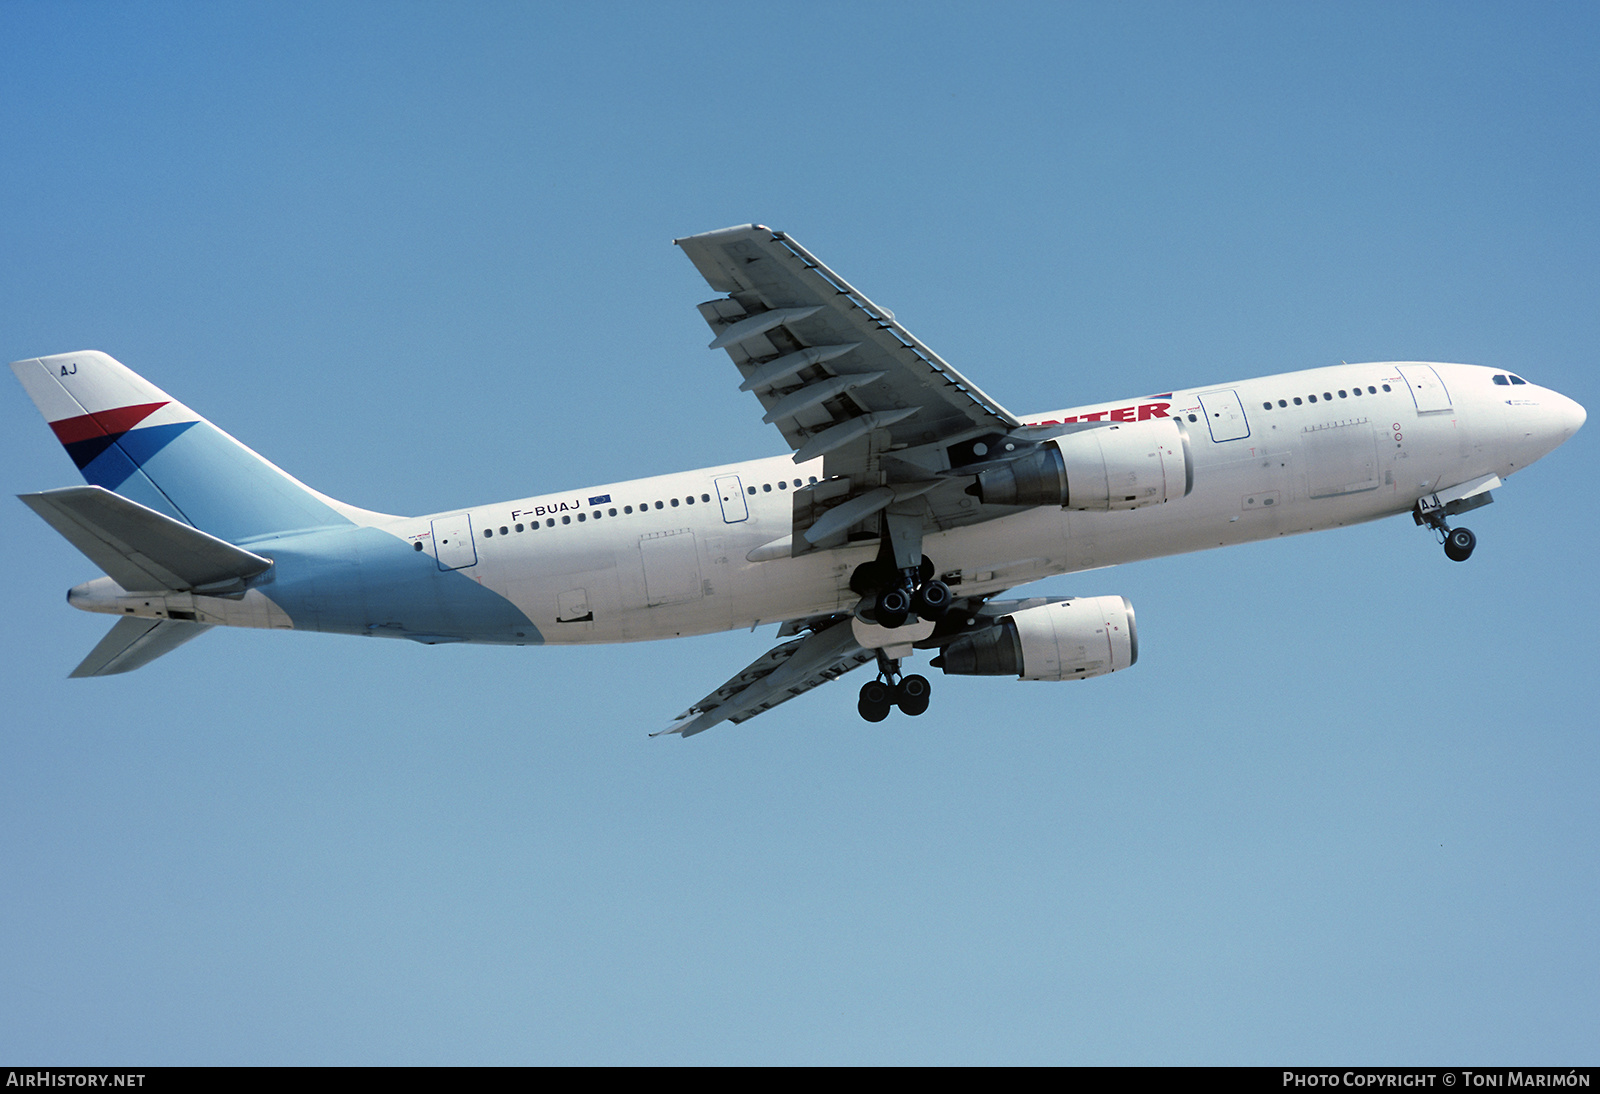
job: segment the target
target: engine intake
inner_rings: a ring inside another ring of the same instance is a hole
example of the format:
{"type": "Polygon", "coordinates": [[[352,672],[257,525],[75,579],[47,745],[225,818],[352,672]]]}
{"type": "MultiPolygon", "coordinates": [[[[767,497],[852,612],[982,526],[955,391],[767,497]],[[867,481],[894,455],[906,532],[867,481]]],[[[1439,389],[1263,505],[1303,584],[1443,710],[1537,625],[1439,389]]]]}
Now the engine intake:
{"type": "Polygon", "coordinates": [[[1193,469],[1187,432],[1176,419],[1159,419],[1137,423],[1114,423],[1061,436],[1002,466],[982,471],[977,477],[977,495],[983,503],[1001,505],[1056,505],[1068,509],[1111,511],[1137,508],[1186,496],[1193,488],[1193,469]]]}
{"type": "Polygon", "coordinates": [[[1126,668],[1137,662],[1138,648],[1135,614],[1131,603],[1121,595],[1089,598],[1072,598],[1031,607],[1001,618],[995,625],[957,638],[932,663],[948,675],[1015,675],[1022,679],[1059,681],[1091,678],[1126,668]]]}

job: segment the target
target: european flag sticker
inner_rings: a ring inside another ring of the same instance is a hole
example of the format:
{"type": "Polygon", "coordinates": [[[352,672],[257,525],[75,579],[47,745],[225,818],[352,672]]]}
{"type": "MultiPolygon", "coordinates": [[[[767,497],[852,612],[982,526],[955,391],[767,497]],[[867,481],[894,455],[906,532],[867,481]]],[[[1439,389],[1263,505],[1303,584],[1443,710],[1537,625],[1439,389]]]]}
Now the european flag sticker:
{"type": "Polygon", "coordinates": [[[610,503],[612,497],[608,494],[604,495],[592,496],[588,499],[590,506],[610,503]]]}

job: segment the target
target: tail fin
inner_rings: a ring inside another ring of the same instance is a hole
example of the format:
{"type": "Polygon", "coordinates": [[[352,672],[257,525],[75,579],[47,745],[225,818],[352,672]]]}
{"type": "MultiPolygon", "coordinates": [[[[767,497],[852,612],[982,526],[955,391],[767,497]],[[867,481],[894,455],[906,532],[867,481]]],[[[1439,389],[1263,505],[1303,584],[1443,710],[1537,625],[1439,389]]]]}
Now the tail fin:
{"type": "Polygon", "coordinates": [[[232,543],[284,532],[357,523],[367,514],[313,491],[105,353],[87,351],[13,362],[11,367],[87,481],[232,543]]]}

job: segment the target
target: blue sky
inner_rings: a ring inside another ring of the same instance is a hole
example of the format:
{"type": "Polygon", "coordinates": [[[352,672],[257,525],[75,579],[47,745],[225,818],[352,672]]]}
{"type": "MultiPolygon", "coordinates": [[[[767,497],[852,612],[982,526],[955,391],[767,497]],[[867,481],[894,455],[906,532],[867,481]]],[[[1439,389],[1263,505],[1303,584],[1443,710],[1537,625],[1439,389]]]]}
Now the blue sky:
{"type": "MultiPolygon", "coordinates": [[[[64,678],[105,628],[62,600],[93,568],[18,502],[0,508],[10,560],[0,763],[0,1058],[45,1063],[738,1062],[1593,1063],[1600,1012],[1594,513],[1583,497],[1597,442],[1592,426],[1471,515],[1479,551],[1458,567],[1407,519],[1046,581],[1038,592],[1129,595],[1140,613],[1141,662],[1128,673],[1072,686],[938,677],[927,716],[862,724],[848,683],[687,741],[645,737],[772,643],[772,630],[621,647],[502,650],[220,630],[135,674],[98,681],[64,678]]],[[[1010,409],[1026,412],[1353,360],[1455,360],[1498,365],[1596,406],[1600,36],[1589,4],[750,5],[13,4],[0,9],[0,324],[9,359],[86,348],[106,350],[321,491],[378,510],[416,513],[781,452],[693,307],[711,295],[671,238],[753,219],[790,232],[1010,409]]],[[[0,404],[0,462],[11,494],[75,483],[72,467],[16,384],[0,404]]]]}

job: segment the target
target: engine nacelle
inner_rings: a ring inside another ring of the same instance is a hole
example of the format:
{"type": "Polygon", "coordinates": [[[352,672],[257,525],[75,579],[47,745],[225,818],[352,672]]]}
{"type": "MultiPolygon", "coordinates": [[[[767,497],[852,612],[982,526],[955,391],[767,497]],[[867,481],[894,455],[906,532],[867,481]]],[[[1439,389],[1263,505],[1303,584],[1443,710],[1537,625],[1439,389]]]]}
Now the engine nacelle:
{"type": "Polygon", "coordinates": [[[1121,595],[1089,598],[1072,598],[1027,608],[1001,618],[995,625],[964,635],[947,645],[934,663],[949,675],[1015,675],[1024,680],[1081,680],[1127,668],[1137,661],[1138,649],[1135,615],[1131,603],[1121,595]]]}
{"type": "Polygon", "coordinates": [[[1193,470],[1187,432],[1175,418],[1133,423],[1111,423],[1053,438],[1038,448],[1002,466],[983,471],[977,477],[978,496],[983,503],[1010,505],[1056,505],[1069,509],[1109,511],[1137,508],[1186,496],[1193,488],[1193,470]]]}

